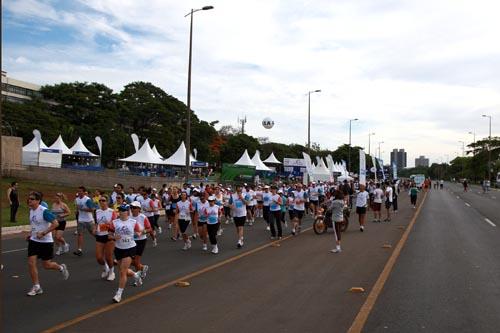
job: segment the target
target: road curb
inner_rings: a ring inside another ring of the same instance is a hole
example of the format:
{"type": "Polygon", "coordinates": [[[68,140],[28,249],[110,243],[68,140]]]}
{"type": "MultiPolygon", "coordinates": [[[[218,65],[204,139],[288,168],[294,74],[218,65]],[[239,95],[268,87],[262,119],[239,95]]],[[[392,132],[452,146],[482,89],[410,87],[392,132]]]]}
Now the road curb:
{"type": "MultiPolygon", "coordinates": [[[[28,232],[31,230],[31,226],[28,224],[29,225],[24,225],[8,227],[2,227],[2,236],[7,235],[11,235],[24,232],[28,232]]],[[[71,221],[67,221],[66,226],[67,228],[72,227],[76,227],[77,223],[75,219],[71,221]]]]}

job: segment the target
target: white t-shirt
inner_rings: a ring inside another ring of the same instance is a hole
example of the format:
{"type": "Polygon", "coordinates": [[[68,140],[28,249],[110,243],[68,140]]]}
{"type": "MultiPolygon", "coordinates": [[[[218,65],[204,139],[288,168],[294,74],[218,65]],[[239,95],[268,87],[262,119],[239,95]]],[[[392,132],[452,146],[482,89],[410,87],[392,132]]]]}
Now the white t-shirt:
{"type": "Polygon", "coordinates": [[[93,214],[94,213],[90,212],[82,210],[82,209],[89,208],[93,208],[93,201],[87,196],[81,197],[83,198],[78,197],[75,199],[75,203],[78,210],[78,222],[92,222],[94,221],[93,214]]]}
{"type": "Polygon", "coordinates": [[[50,226],[53,220],[55,220],[55,216],[45,207],[39,205],[37,209],[34,210],[30,209],[30,217],[31,235],[30,240],[43,243],[53,243],[52,233],[50,232],[45,235],[41,239],[37,238],[37,233],[46,231],[50,226]]]}
{"type": "Polygon", "coordinates": [[[193,210],[191,202],[189,200],[183,201],[182,200],[177,203],[177,208],[179,211],[179,219],[190,221],[191,219],[191,213],[193,210]]]}
{"type": "Polygon", "coordinates": [[[112,227],[114,232],[115,238],[120,238],[115,241],[115,247],[119,249],[127,249],[132,248],[136,246],[134,239],[135,232],[140,231],[140,227],[134,219],[130,218],[128,220],[124,221],[120,219],[117,219],[112,222],[112,227]]]}
{"type": "Polygon", "coordinates": [[[388,200],[388,201],[392,203],[393,199],[393,190],[391,186],[387,186],[386,189],[385,193],[386,197],[388,200]]]}
{"type": "Polygon", "coordinates": [[[358,192],[356,199],[356,207],[366,207],[368,201],[369,195],[368,191],[358,192]]]}
{"type": "Polygon", "coordinates": [[[373,201],[376,203],[382,203],[383,199],[384,193],[381,188],[376,188],[373,192],[374,197],[373,201]]]}
{"type": "MultiPolygon", "coordinates": [[[[231,195],[230,203],[233,205],[233,217],[246,217],[246,213],[247,213],[245,201],[239,198],[239,195],[236,193],[231,195]]],[[[244,194],[240,195],[244,198],[244,194]]]]}
{"type": "Polygon", "coordinates": [[[281,205],[278,203],[281,197],[279,194],[275,194],[271,196],[270,211],[280,211],[281,209],[281,205]]]}
{"type": "Polygon", "coordinates": [[[306,198],[307,196],[305,191],[301,190],[302,191],[294,191],[294,209],[297,210],[304,211],[305,209],[305,204],[306,198]]]}
{"type": "Polygon", "coordinates": [[[117,214],[113,209],[109,208],[105,210],[98,209],[96,210],[97,226],[96,235],[103,236],[107,236],[108,234],[108,230],[107,225],[117,218],[117,214]]]}

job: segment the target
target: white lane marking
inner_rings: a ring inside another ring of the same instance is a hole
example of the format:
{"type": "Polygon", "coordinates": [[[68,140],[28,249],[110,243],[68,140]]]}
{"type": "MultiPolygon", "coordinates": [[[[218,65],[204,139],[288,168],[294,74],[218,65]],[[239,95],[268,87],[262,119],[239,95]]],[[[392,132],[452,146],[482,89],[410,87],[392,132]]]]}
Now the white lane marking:
{"type": "Polygon", "coordinates": [[[23,249],[19,249],[4,251],[2,251],[2,254],[11,253],[15,252],[24,251],[28,249],[26,248],[21,248],[23,249]]]}
{"type": "Polygon", "coordinates": [[[470,207],[472,206],[468,203],[465,203],[466,206],[470,207]]]}
{"type": "Polygon", "coordinates": [[[487,218],[485,218],[485,221],[491,225],[491,226],[496,227],[496,226],[492,221],[487,218]]]}
{"type": "Polygon", "coordinates": [[[494,199],[496,199],[496,197],[494,196],[491,197],[494,199]]]}
{"type": "Polygon", "coordinates": [[[460,197],[458,196],[455,197],[458,199],[460,199],[460,197]]]}

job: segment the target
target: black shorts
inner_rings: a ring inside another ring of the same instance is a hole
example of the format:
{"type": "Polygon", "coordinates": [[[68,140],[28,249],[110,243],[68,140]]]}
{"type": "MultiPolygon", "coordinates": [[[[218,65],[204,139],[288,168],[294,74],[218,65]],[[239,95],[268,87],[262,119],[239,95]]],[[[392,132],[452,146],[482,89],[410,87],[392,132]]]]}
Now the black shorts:
{"type": "Polygon", "coordinates": [[[255,210],[255,205],[251,206],[246,205],[248,206],[246,206],[247,210],[248,210],[253,214],[255,210]]]}
{"type": "Polygon", "coordinates": [[[64,231],[66,227],[66,221],[64,220],[62,221],[58,221],[58,226],[55,230],[57,231],[58,230],[64,231]]]}
{"type": "Polygon", "coordinates": [[[259,200],[257,200],[257,204],[259,205],[262,205],[263,203],[263,201],[259,200]]]}
{"type": "Polygon", "coordinates": [[[356,213],[359,214],[366,214],[366,207],[356,207],[356,213]]]}
{"type": "Polygon", "coordinates": [[[47,260],[51,260],[53,257],[53,242],[47,243],[39,242],[31,240],[29,240],[28,251],[28,257],[35,256],[35,255],[42,260],[46,261],[47,260]]]}
{"type": "Polygon", "coordinates": [[[379,203],[373,202],[372,207],[373,211],[376,211],[377,212],[381,210],[381,203],[379,203]]]}
{"type": "Polygon", "coordinates": [[[186,231],[191,221],[189,220],[179,219],[178,222],[180,230],[180,232],[184,234],[186,231]]]}
{"type": "Polygon", "coordinates": [[[296,215],[295,216],[295,211],[293,210],[289,210],[288,212],[289,214],[290,220],[293,220],[296,215]]]}
{"type": "Polygon", "coordinates": [[[170,217],[173,216],[175,216],[175,209],[169,209],[167,210],[166,211],[166,215],[170,217]]]}
{"type": "Polygon", "coordinates": [[[207,224],[207,221],[199,221],[198,219],[197,223],[198,227],[201,227],[207,224]]]}
{"type": "Polygon", "coordinates": [[[234,217],[233,220],[234,218],[234,223],[236,227],[243,227],[246,221],[246,216],[242,216],[244,217],[234,217]]]}
{"type": "Polygon", "coordinates": [[[317,200],[310,200],[310,204],[317,206],[319,205],[319,201],[317,200]]]}
{"type": "Polygon", "coordinates": [[[392,202],[391,202],[387,200],[386,202],[385,200],[385,205],[386,209],[388,209],[392,206],[392,202]]]}
{"type": "Polygon", "coordinates": [[[225,217],[229,217],[231,212],[231,208],[228,206],[224,206],[224,213],[225,217]]]}
{"type": "Polygon", "coordinates": [[[134,258],[136,254],[136,248],[134,245],[134,247],[127,249],[120,249],[115,247],[114,251],[114,255],[116,259],[118,261],[124,258],[131,257],[129,258],[134,258]]]}
{"type": "Polygon", "coordinates": [[[302,210],[300,210],[294,209],[294,216],[298,218],[298,219],[302,219],[304,215],[304,211],[302,210]]]}
{"type": "Polygon", "coordinates": [[[142,256],[143,253],[146,245],[147,239],[142,239],[144,240],[135,240],[136,246],[136,255],[138,256],[142,256]]]}
{"type": "Polygon", "coordinates": [[[96,241],[97,242],[105,244],[106,243],[110,240],[108,236],[109,235],[95,235],[96,241]]]}

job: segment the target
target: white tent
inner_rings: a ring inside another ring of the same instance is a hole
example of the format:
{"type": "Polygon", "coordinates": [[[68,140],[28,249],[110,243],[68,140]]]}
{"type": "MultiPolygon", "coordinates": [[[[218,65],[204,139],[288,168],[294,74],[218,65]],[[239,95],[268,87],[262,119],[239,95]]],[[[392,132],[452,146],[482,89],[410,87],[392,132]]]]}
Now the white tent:
{"type": "Polygon", "coordinates": [[[151,148],[147,139],[146,140],[141,148],[135,153],[127,158],[119,159],[119,161],[128,162],[142,163],[153,164],[167,164],[155,154],[151,148]]]}
{"type": "Polygon", "coordinates": [[[39,154],[41,149],[46,149],[48,148],[42,140],[40,138],[40,146],[38,146],[38,143],[36,137],[33,140],[22,148],[22,165],[38,165],[39,163],[39,154]]]}
{"type": "Polygon", "coordinates": [[[160,157],[163,161],[164,159],[164,158],[158,151],[156,147],[156,145],[153,145],[152,149],[154,153],[158,155],[158,157],[160,157]]]}
{"type": "Polygon", "coordinates": [[[275,156],[273,152],[272,152],[268,158],[263,161],[263,163],[274,164],[281,164],[281,163],[275,156]]]}
{"type": "Polygon", "coordinates": [[[347,175],[342,175],[340,176],[336,179],[340,182],[343,182],[345,180],[352,181],[353,179],[353,178],[347,175]]]}
{"type": "Polygon", "coordinates": [[[47,149],[58,150],[63,154],[71,155],[72,154],[72,150],[66,146],[66,145],[63,140],[61,135],[58,136],[57,140],[47,149]]]}
{"type": "Polygon", "coordinates": [[[318,181],[327,181],[331,180],[331,175],[322,158],[317,158],[318,162],[318,164],[313,170],[313,180],[318,181]]]}
{"type": "Polygon", "coordinates": [[[256,170],[261,171],[271,171],[271,169],[266,166],[262,161],[260,158],[260,153],[257,149],[255,153],[255,154],[251,160],[255,165],[256,166],[256,170]]]}
{"type": "MultiPolygon", "coordinates": [[[[184,142],[181,142],[181,143],[179,147],[176,152],[169,157],[169,158],[165,159],[164,164],[178,166],[185,166],[186,162],[186,148],[184,142]]],[[[190,163],[195,162],[197,162],[196,161],[192,155],[190,153],[190,163]]]]}
{"type": "Polygon", "coordinates": [[[256,166],[252,161],[249,156],[247,149],[246,148],[243,154],[238,161],[234,163],[234,165],[251,166],[257,167],[256,166]]]}
{"type": "Polygon", "coordinates": [[[77,155],[83,155],[95,157],[99,156],[97,155],[96,155],[91,152],[86,148],[81,139],[81,137],[79,137],[77,141],[70,150],[72,151],[72,154],[77,155]]]}
{"type": "Polygon", "coordinates": [[[33,138],[31,142],[24,146],[23,145],[22,151],[25,152],[34,152],[38,153],[40,150],[41,149],[46,149],[48,148],[44,142],[40,138],[40,147],[38,147],[38,144],[36,138],[33,138]]]}

